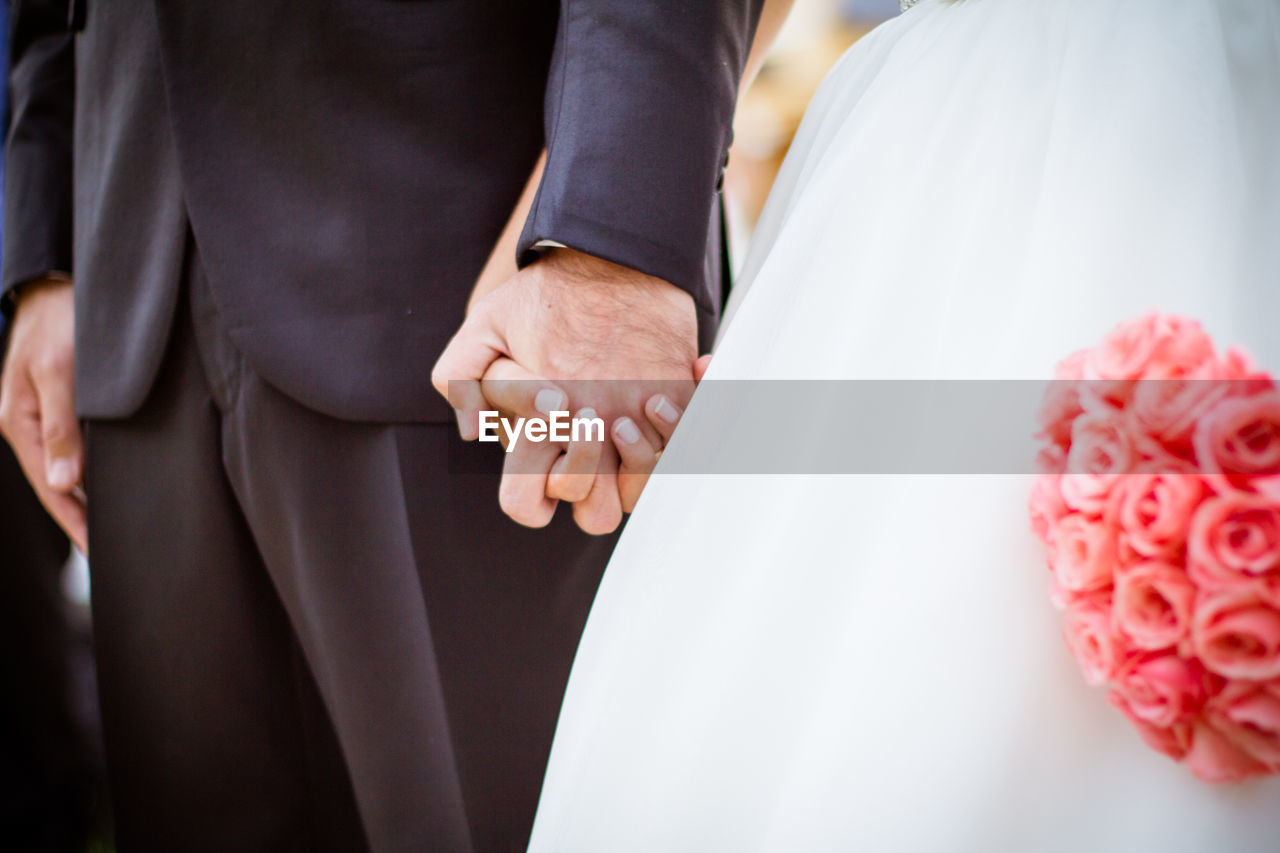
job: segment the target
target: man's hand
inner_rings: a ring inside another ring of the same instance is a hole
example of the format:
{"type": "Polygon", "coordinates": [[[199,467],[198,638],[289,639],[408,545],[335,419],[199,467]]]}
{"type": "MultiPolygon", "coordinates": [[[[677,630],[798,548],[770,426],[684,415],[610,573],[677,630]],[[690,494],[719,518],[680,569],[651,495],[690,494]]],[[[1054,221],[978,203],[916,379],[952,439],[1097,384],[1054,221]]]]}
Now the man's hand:
{"type": "MultiPolygon", "coordinates": [[[[630,416],[656,445],[661,439],[643,415],[644,402],[656,393],[665,393],[683,407],[692,391],[692,366],[696,357],[696,316],[690,295],[660,279],[575,251],[557,249],[520,272],[477,302],[433,370],[433,384],[457,412],[460,432],[466,440],[477,438],[479,410],[503,408],[489,403],[479,382],[495,359],[506,355],[530,374],[558,384],[568,392],[573,410],[591,407],[609,424],[621,416],[630,416]]],[[[616,485],[617,457],[612,448],[601,462],[602,481],[575,514],[581,526],[593,533],[607,532],[619,524],[622,512],[616,485]]],[[[517,492],[538,488],[533,480],[517,492]]],[[[511,483],[503,495],[512,495],[511,483]]]]}
{"type": "Polygon", "coordinates": [[[478,412],[489,407],[479,382],[492,362],[506,355],[532,374],[551,380],[600,380],[589,394],[609,393],[630,398],[626,408],[637,416],[647,394],[615,380],[690,381],[696,355],[696,317],[691,295],[669,283],[619,265],[568,249],[555,249],[477,301],[433,369],[432,383],[457,412],[461,436],[471,441],[478,433],[478,412]]]}
{"type": "Polygon", "coordinates": [[[12,446],[21,465],[42,503],[82,552],[87,550],[86,513],[80,483],[83,473],[83,450],[79,423],[74,409],[74,308],[71,282],[49,279],[25,284],[19,294],[0,386],[0,430],[12,446]]]}

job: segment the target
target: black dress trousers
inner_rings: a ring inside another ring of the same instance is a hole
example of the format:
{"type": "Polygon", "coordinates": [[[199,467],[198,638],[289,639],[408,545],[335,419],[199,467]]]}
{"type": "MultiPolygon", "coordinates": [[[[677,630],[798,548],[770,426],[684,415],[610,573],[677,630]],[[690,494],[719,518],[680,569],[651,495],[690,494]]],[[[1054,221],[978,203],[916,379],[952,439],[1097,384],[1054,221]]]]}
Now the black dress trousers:
{"type": "Polygon", "coordinates": [[[129,418],[87,424],[87,473],[95,626],[107,753],[120,850],[240,850],[518,851],[526,846],[564,686],[587,612],[615,537],[586,537],[563,512],[547,530],[525,530],[501,515],[496,498],[500,450],[461,443],[452,425],[352,423],[315,413],[279,392],[255,374],[229,340],[193,249],[186,267],[183,302],[159,378],[142,410],[129,418]],[[460,466],[449,454],[478,454],[460,466]]]}

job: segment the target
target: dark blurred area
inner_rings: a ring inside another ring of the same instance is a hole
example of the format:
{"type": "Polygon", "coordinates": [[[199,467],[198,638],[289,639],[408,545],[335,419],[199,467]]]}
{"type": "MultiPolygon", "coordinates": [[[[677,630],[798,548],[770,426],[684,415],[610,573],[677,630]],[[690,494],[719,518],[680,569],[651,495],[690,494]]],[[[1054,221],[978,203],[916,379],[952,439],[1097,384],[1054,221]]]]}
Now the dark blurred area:
{"type": "MultiPolygon", "coordinates": [[[[108,849],[109,833],[87,596],[68,597],[65,583],[84,569],[71,558],[70,543],[40,505],[6,443],[0,442],[0,850],[36,853],[108,849]]],[[[0,88],[0,111],[8,127],[9,2],[0,2],[0,22],[6,37],[0,41],[0,63],[7,84],[0,88]]],[[[7,332],[0,317],[0,346],[7,332]]]]}
{"type": "Polygon", "coordinates": [[[7,445],[0,448],[0,686],[0,849],[19,851],[84,851],[91,838],[104,832],[105,804],[101,783],[102,761],[96,734],[96,699],[87,609],[68,600],[62,582],[69,549],[68,540],[45,513],[28,486],[7,445]]]}

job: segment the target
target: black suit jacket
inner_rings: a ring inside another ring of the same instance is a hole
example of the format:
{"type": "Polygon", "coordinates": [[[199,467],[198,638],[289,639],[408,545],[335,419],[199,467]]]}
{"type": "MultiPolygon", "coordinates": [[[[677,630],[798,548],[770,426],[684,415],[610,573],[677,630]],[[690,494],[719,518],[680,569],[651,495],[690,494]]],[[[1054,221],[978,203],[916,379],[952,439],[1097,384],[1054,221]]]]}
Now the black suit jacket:
{"type": "Polygon", "coordinates": [[[263,377],[308,406],[339,417],[382,421],[447,420],[452,414],[430,389],[429,369],[462,318],[467,295],[545,143],[549,165],[520,243],[525,263],[539,240],[551,240],[657,275],[692,293],[709,330],[721,305],[716,190],[728,147],[736,89],[762,0],[74,0],[17,0],[6,222],[10,245],[2,275],[5,289],[54,268],[73,272],[77,283],[77,404],[84,417],[125,417],[142,404],[161,359],[178,299],[189,232],[235,343],[263,377]],[[84,28],[73,37],[66,22],[79,19],[84,28]]]}

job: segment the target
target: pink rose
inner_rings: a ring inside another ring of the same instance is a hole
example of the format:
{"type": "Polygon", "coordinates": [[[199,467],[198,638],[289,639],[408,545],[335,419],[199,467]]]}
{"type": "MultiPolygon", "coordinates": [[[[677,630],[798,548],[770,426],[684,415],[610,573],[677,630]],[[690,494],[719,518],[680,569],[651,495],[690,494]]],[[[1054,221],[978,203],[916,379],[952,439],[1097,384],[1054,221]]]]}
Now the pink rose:
{"type": "Polygon", "coordinates": [[[1115,567],[1114,534],[1110,525],[1103,521],[1090,519],[1076,512],[1060,518],[1056,525],[1049,528],[1047,535],[1049,546],[1049,563],[1057,583],[1067,593],[1078,593],[1101,590],[1110,586],[1115,567]]]}
{"type": "Polygon", "coordinates": [[[1058,475],[1044,474],[1036,478],[1029,497],[1029,512],[1033,531],[1037,537],[1048,544],[1051,530],[1068,511],[1060,492],[1058,475]]]}
{"type": "Polygon", "coordinates": [[[1068,458],[1068,465],[1072,472],[1103,475],[1113,475],[1127,472],[1135,458],[1132,441],[1126,424],[1121,416],[1110,412],[1085,414],[1072,423],[1071,447],[1068,458]]]}
{"type": "Polygon", "coordinates": [[[1197,423],[1193,438],[1196,457],[1203,470],[1219,489],[1237,488],[1249,489],[1255,477],[1280,475],[1280,393],[1269,392],[1250,396],[1226,398],[1218,401],[1197,423]]]}
{"type": "Polygon", "coordinates": [[[1236,347],[1229,347],[1222,356],[1213,362],[1211,368],[1211,375],[1213,379],[1235,380],[1248,378],[1260,374],[1248,353],[1236,347]]]}
{"type": "Polygon", "coordinates": [[[1063,611],[1072,603],[1082,596],[1064,591],[1050,572],[1049,587],[1049,601],[1056,610],[1063,611]]]}
{"type": "Polygon", "coordinates": [[[1225,677],[1264,680],[1280,676],[1280,610],[1273,594],[1248,589],[1224,591],[1201,598],[1197,603],[1192,617],[1191,640],[1193,650],[1208,669],[1225,677]]]}
{"type": "Polygon", "coordinates": [[[1230,738],[1208,725],[1200,724],[1195,727],[1191,740],[1191,744],[1184,759],[1189,770],[1202,781],[1218,784],[1238,782],[1267,773],[1266,767],[1256,760],[1230,738]]]}
{"type": "Polygon", "coordinates": [[[1135,379],[1141,375],[1160,344],[1163,334],[1161,318],[1156,314],[1150,313],[1137,319],[1121,323],[1106,336],[1101,345],[1091,350],[1086,369],[1087,377],[1100,379],[1135,379]]]}
{"type": "Polygon", "coordinates": [[[1196,588],[1181,567],[1158,561],[1145,561],[1117,573],[1114,601],[1114,617],[1117,628],[1127,636],[1137,648],[1156,650],[1177,646],[1188,634],[1193,610],[1196,588]]]}
{"type": "Polygon", "coordinates": [[[1090,514],[1100,514],[1119,475],[1130,471],[1136,459],[1130,437],[1122,420],[1117,416],[1106,414],[1087,414],[1079,417],[1073,423],[1071,445],[1067,459],[1067,470],[1062,483],[1063,496],[1069,506],[1090,514]]]}
{"type": "Polygon", "coordinates": [[[1191,522],[1188,546],[1188,570],[1194,580],[1207,587],[1238,587],[1254,584],[1257,580],[1280,576],[1280,505],[1264,497],[1234,491],[1206,501],[1196,510],[1191,522]]]}
{"type": "Polygon", "coordinates": [[[1131,379],[1099,379],[1095,378],[1078,383],[1079,399],[1085,413],[1106,414],[1126,409],[1130,406],[1133,392],[1139,380],[1131,379]]]}
{"type": "Polygon", "coordinates": [[[1221,693],[1210,701],[1205,715],[1215,728],[1255,759],[1273,769],[1280,769],[1280,681],[1273,680],[1268,682],[1233,681],[1228,683],[1221,693]]]}
{"type": "Polygon", "coordinates": [[[1115,692],[1132,717],[1139,719],[1159,728],[1166,728],[1189,721],[1198,715],[1208,696],[1204,672],[1199,666],[1175,654],[1160,654],[1136,658],[1121,667],[1115,678],[1115,692]]]}
{"type": "Polygon", "coordinates": [[[1087,683],[1096,686],[1104,684],[1112,679],[1126,655],[1126,649],[1111,628],[1110,598],[1106,596],[1091,596],[1073,601],[1067,605],[1064,623],[1064,634],[1069,650],[1080,666],[1087,683]]]}
{"type": "Polygon", "coordinates": [[[1182,452],[1190,449],[1192,435],[1197,422],[1215,403],[1227,395],[1229,388],[1227,383],[1201,377],[1166,379],[1143,379],[1136,383],[1133,393],[1132,410],[1136,423],[1161,441],[1182,452]]]}
{"type": "Polygon", "coordinates": [[[1275,389],[1275,384],[1270,376],[1255,365],[1249,355],[1240,349],[1231,347],[1222,356],[1212,361],[1208,366],[1207,375],[1210,379],[1227,381],[1231,384],[1233,396],[1245,396],[1275,389]]]}
{"type": "Polygon", "coordinates": [[[1130,434],[1136,461],[1132,473],[1169,474],[1201,474],[1199,468],[1194,462],[1194,455],[1189,443],[1184,447],[1164,444],[1150,435],[1142,432],[1130,434]]]}
{"type": "Polygon", "coordinates": [[[1066,452],[1062,446],[1055,444],[1047,444],[1038,452],[1035,463],[1035,470],[1040,473],[1056,475],[1064,473],[1066,467],[1066,452]]]}
{"type": "Polygon", "coordinates": [[[1164,335],[1143,374],[1147,378],[1170,379],[1202,375],[1205,367],[1215,361],[1215,353],[1211,338],[1205,333],[1197,321],[1183,317],[1166,315],[1160,319],[1164,335]]]}
{"type": "Polygon", "coordinates": [[[1100,516],[1104,511],[1113,488],[1116,484],[1119,475],[1099,475],[1063,472],[1060,479],[1060,490],[1064,500],[1070,508],[1091,516],[1100,516]]]}
{"type": "Polygon", "coordinates": [[[1280,771],[1280,387],[1237,349],[1218,356],[1199,323],[1185,318],[1150,313],[1117,326],[1098,347],[1074,353],[1059,364],[1039,415],[1043,443],[1027,505],[1032,529],[1048,548],[1051,599],[1064,613],[1064,637],[1088,684],[1109,686],[1108,697],[1152,748],[1186,764],[1191,772],[1207,782],[1231,782],[1280,771]]]}
{"type": "Polygon", "coordinates": [[[1185,542],[1190,521],[1200,503],[1204,489],[1201,479],[1193,474],[1173,473],[1149,473],[1123,477],[1113,496],[1114,518],[1126,546],[1143,557],[1173,556],[1185,542]]]}
{"type": "Polygon", "coordinates": [[[1138,731],[1146,743],[1154,749],[1176,760],[1182,760],[1186,754],[1191,742],[1193,727],[1188,723],[1181,723],[1166,727],[1160,727],[1136,716],[1129,706],[1128,702],[1119,691],[1113,690],[1108,695],[1108,700],[1125,715],[1138,731]]]}
{"type": "Polygon", "coordinates": [[[1084,379],[1090,354],[1089,349],[1082,349],[1074,352],[1058,363],[1055,369],[1054,378],[1058,380],[1076,381],[1084,379]]]}
{"type": "Polygon", "coordinates": [[[1041,431],[1037,436],[1057,446],[1064,448],[1070,446],[1073,421],[1084,411],[1080,393],[1080,383],[1073,381],[1054,380],[1049,383],[1038,415],[1041,431]]]}
{"type": "Polygon", "coordinates": [[[1154,376],[1163,378],[1185,375],[1213,357],[1212,342],[1196,322],[1185,318],[1160,315],[1153,312],[1117,326],[1104,340],[1101,345],[1090,352],[1087,371],[1090,378],[1123,380],[1154,376]]]}

